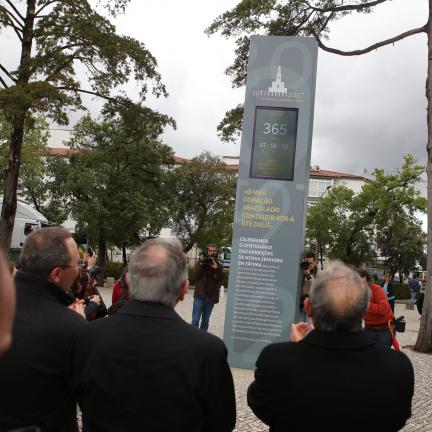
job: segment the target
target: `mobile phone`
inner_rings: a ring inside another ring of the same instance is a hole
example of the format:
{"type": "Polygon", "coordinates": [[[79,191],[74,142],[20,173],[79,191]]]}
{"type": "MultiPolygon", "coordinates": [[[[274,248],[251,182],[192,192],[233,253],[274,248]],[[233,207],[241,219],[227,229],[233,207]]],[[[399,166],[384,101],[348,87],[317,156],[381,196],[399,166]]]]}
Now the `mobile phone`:
{"type": "Polygon", "coordinates": [[[87,251],[87,253],[90,257],[94,255],[94,251],[91,246],[88,246],[87,251]]]}

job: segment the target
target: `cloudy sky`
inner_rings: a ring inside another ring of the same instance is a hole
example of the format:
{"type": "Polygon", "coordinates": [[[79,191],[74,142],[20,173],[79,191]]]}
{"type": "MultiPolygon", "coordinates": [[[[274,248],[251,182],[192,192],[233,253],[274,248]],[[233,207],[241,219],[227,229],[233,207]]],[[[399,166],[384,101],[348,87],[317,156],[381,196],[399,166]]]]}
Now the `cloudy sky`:
{"type": "MultiPolygon", "coordinates": [[[[314,131],[311,163],[325,169],[357,174],[370,173],[376,166],[391,170],[401,165],[403,155],[410,151],[422,163],[426,164],[426,112],[425,85],[427,61],[426,35],[420,34],[360,57],[343,57],[319,51],[314,131]]],[[[181,2],[174,0],[132,0],[125,13],[114,21],[119,33],[129,35],[143,42],[157,59],[163,80],[170,95],[167,99],[149,100],[149,104],[155,109],[172,116],[177,121],[177,130],[168,129],[163,136],[164,141],[173,147],[176,155],[190,158],[206,150],[219,155],[239,155],[239,144],[224,144],[217,138],[216,127],[227,110],[244,101],[244,89],[232,89],[230,79],[224,72],[234,59],[234,42],[219,35],[207,36],[203,32],[215,17],[236,5],[238,0],[185,0],[181,2]]],[[[377,6],[372,14],[366,15],[355,13],[340,20],[333,25],[327,45],[346,50],[362,48],[383,39],[424,24],[427,19],[428,0],[393,0],[377,6]]],[[[8,66],[17,55],[12,44],[2,45],[2,59],[4,54],[8,66]]],[[[93,115],[97,115],[98,102],[88,100],[93,115]]],[[[131,97],[138,89],[132,83],[128,88],[131,97]]]]}
{"type": "MultiPolygon", "coordinates": [[[[427,58],[426,36],[421,34],[360,57],[343,57],[319,51],[312,163],[326,169],[361,174],[366,170],[370,173],[375,166],[391,170],[401,165],[403,155],[410,151],[422,163],[426,163],[426,102],[424,89],[426,76],[427,58]]],[[[239,155],[239,144],[224,144],[217,138],[216,127],[226,111],[244,100],[244,89],[232,89],[229,77],[223,71],[232,63],[234,43],[218,35],[206,37],[204,30],[216,16],[238,4],[233,0],[186,0],[182,2],[151,0],[145,2],[133,0],[124,15],[117,20],[118,31],[132,36],[144,42],[158,60],[159,68],[170,95],[166,100],[152,101],[152,106],[176,118],[178,126],[177,131],[167,130],[163,139],[173,147],[179,156],[192,157],[205,150],[221,155],[239,155]]],[[[427,19],[428,0],[394,0],[376,7],[373,14],[365,15],[355,13],[338,21],[332,28],[328,45],[347,50],[361,48],[409,29],[423,25],[427,19]]]]}

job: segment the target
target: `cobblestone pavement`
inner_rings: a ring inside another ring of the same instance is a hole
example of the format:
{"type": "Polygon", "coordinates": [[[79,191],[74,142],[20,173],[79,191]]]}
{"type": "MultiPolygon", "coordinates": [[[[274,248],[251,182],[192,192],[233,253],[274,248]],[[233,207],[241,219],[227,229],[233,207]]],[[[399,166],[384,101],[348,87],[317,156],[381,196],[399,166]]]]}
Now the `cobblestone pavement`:
{"type": "MultiPolygon", "coordinates": [[[[414,352],[410,347],[415,343],[420,322],[417,310],[406,310],[404,304],[396,304],[395,316],[404,315],[407,323],[405,333],[398,333],[397,338],[403,352],[407,354],[413,364],[415,372],[415,392],[412,405],[412,416],[402,431],[407,432],[421,432],[432,431],[432,356],[414,352]]],[[[255,416],[249,408],[246,399],[246,392],[248,387],[253,380],[253,371],[233,368],[232,370],[235,386],[237,406],[237,415],[236,432],[260,432],[268,431],[268,427],[259,420],[255,416]]],[[[210,332],[222,338],[225,314],[226,298],[224,295],[219,304],[215,305],[210,321],[209,333],[210,332]]],[[[183,302],[178,305],[176,310],[186,321],[190,322],[192,309],[193,291],[190,291],[183,302]]],[[[101,293],[107,305],[111,304],[110,295],[112,291],[102,288],[101,293]]]]}

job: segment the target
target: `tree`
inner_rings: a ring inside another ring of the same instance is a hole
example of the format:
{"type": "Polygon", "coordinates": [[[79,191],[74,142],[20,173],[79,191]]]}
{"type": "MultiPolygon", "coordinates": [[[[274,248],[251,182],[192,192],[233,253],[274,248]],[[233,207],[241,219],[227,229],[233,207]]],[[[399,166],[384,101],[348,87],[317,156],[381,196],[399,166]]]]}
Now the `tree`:
{"type": "Polygon", "coordinates": [[[77,231],[85,234],[89,242],[98,247],[100,264],[104,266],[107,247],[107,242],[122,248],[140,243],[143,229],[148,227],[148,235],[157,235],[162,228],[168,224],[169,214],[168,210],[172,192],[167,186],[170,170],[174,162],[172,149],[156,139],[162,128],[160,123],[169,119],[154,118],[153,114],[149,109],[147,121],[141,123],[136,120],[142,120],[142,113],[132,117],[130,111],[114,117],[107,116],[99,122],[85,116],[75,127],[73,136],[68,144],[75,151],[69,153],[66,158],[58,159],[54,171],[53,183],[57,185],[59,197],[77,222],[77,231]]]}
{"type": "MultiPolygon", "coordinates": [[[[12,33],[16,36],[19,47],[17,53],[19,57],[17,70],[9,70],[0,60],[0,110],[10,125],[9,149],[4,170],[3,204],[0,223],[0,246],[7,250],[10,244],[16,210],[16,197],[26,116],[30,113],[40,112],[60,124],[68,124],[68,110],[84,109],[80,94],[88,94],[107,100],[109,110],[133,105],[132,101],[120,93],[112,92],[127,82],[131,76],[141,83],[138,104],[144,102],[150,83],[155,96],[167,95],[156,68],[156,60],[145,48],[143,44],[129,37],[117,35],[114,27],[109,20],[95,11],[87,0],[30,0],[22,1],[0,0],[0,29],[3,39],[12,33]]],[[[100,0],[99,4],[103,5],[112,16],[122,11],[129,0],[100,0]]]]}
{"type": "MultiPolygon", "coordinates": [[[[48,141],[49,135],[48,124],[45,119],[41,116],[36,117],[28,115],[25,124],[25,130],[23,139],[22,158],[18,181],[18,193],[24,200],[28,201],[51,222],[59,224],[63,223],[66,219],[67,215],[65,211],[58,207],[58,203],[51,197],[49,185],[50,167],[50,157],[48,147],[48,141]]],[[[7,157],[10,132],[10,124],[2,117],[0,117],[0,164],[4,165],[4,162],[7,157]]],[[[0,179],[0,188],[3,189],[3,176],[0,179]]]]}
{"type": "MultiPolygon", "coordinates": [[[[426,83],[428,143],[427,148],[428,207],[427,211],[428,215],[432,215],[432,0],[428,1],[428,20],[423,26],[411,29],[387,39],[379,41],[365,48],[351,51],[344,51],[325,45],[324,41],[328,36],[332,22],[353,12],[364,13],[371,13],[375,7],[392,0],[338,0],[242,0],[231,10],[217,17],[207,30],[209,35],[220,31],[226,37],[236,36],[236,57],[232,66],[227,69],[227,73],[232,76],[234,86],[242,86],[245,82],[247,67],[247,59],[249,48],[249,35],[254,34],[262,34],[282,36],[313,36],[321,49],[336,54],[346,56],[362,55],[416,34],[425,33],[428,41],[428,67],[426,83]]],[[[428,217],[427,247],[427,258],[428,280],[420,329],[415,349],[422,352],[432,352],[432,216],[428,217]]],[[[240,124],[241,109],[237,109],[235,117],[231,114],[231,122],[226,118],[218,127],[219,132],[224,140],[233,139],[232,131],[237,130],[229,125],[233,120],[240,124]]]]}
{"type": "Polygon", "coordinates": [[[357,204],[358,200],[353,191],[343,186],[333,188],[318,204],[308,210],[306,235],[310,245],[316,247],[320,256],[324,254],[333,260],[337,259],[356,266],[365,263],[370,263],[375,256],[373,237],[373,227],[365,212],[357,211],[357,204]]]}
{"type": "Polygon", "coordinates": [[[186,163],[177,168],[175,172],[175,179],[176,203],[172,212],[171,225],[172,231],[182,242],[186,253],[196,244],[203,249],[207,243],[213,242],[222,245],[232,244],[232,224],[233,220],[237,173],[227,167],[223,160],[206,152],[199,156],[192,159],[190,163],[186,163]]]}
{"type": "Polygon", "coordinates": [[[397,272],[400,278],[400,283],[402,283],[402,276],[416,271],[421,264],[425,255],[426,236],[419,221],[399,215],[394,221],[377,234],[377,245],[380,250],[382,255],[386,258],[386,263],[389,268],[391,280],[397,272]]]}
{"type": "Polygon", "coordinates": [[[416,187],[424,171],[423,167],[416,164],[416,160],[410,155],[405,155],[402,167],[394,173],[387,174],[381,169],[374,169],[373,179],[366,182],[361,191],[357,194],[343,186],[334,187],[318,204],[309,210],[306,232],[309,243],[323,249],[331,259],[338,259],[357,266],[361,264],[370,264],[378,249],[389,267],[392,277],[398,271],[402,273],[414,270],[424,254],[424,235],[420,222],[416,217],[416,213],[426,211],[426,201],[416,187]]]}

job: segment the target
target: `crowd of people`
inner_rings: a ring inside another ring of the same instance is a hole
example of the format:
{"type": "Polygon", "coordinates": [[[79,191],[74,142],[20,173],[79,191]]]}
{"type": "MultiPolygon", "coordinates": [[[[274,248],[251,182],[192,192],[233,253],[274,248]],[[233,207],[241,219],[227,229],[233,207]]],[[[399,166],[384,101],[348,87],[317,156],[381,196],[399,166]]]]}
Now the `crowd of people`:
{"type": "MultiPolygon", "coordinates": [[[[183,300],[189,288],[187,259],[178,240],[158,238],[146,241],[135,251],[113,291],[112,306],[107,310],[94,282],[96,256],[80,257],[76,243],[67,230],[52,227],[35,231],[28,235],[21,253],[19,269],[14,277],[8,270],[4,258],[0,259],[0,431],[77,432],[77,402],[81,410],[83,431],[211,431],[216,432],[233,431],[237,419],[233,378],[227,360],[227,350],[222,340],[207,332],[211,311],[219,299],[216,294],[221,282],[221,269],[217,259],[215,244],[208,245],[206,255],[199,259],[195,270],[198,283],[194,300],[192,325],[184,321],[175,311],[176,305],[183,300]]],[[[249,405],[258,418],[270,426],[271,431],[328,429],[334,431],[395,431],[401,429],[411,414],[411,402],[414,390],[414,372],[408,357],[400,351],[389,349],[393,341],[384,334],[393,316],[390,300],[391,288],[388,282],[385,288],[370,283],[369,277],[337,261],[318,273],[313,266],[314,258],[308,257],[308,269],[304,268],[305,279],[310,283],[301,303],[307,321],[292,325],[290,341],[268,345],[261,353],[256,364],[255,379],[249,388],[247,396],[249,405]]]]}

